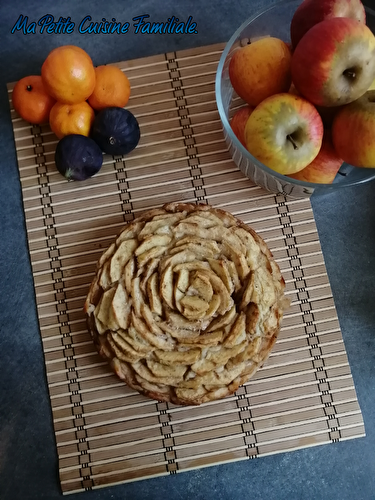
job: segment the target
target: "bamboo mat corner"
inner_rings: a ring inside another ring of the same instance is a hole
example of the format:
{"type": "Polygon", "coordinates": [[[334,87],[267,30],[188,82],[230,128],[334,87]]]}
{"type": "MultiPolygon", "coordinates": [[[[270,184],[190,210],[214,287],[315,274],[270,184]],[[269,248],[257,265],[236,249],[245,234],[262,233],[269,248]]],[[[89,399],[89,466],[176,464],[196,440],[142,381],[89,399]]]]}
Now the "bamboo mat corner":
{"type": "Polygon", "coordinates": [[[105,157],[101,171],[88,181],[68,183],[57,171],[54,164],[54,151],[58,141],[47,126],[32,126],[16,116],[11,101],[13,84],[7,85],[22,192],[28,240],[59,462],[60,483],[63,493],[71,493],[228,462],[242,460],[364,436],[365,432],[309,199],[292,200],[265,191],[255,185],[240,172],[231,159],[225,144],[215,100],[215,73],[224,44],[209,46],[118,63],[131,82],[132,92],[128,107],[139,120],[142,136],[138,147],[126,157],[105,157]],[[232,397],[197,407],[179,407],[149,400],[130,390],[115,377],[96,352],[85,325],[83,303],[99,257],[124,225],[145,210],[169,202],[182,200],[207,203],[226,209],[253,227],[267,242],[282,270],[292,304],[284,319],[279,338],[270,357],[262,369],[232,397]]]}

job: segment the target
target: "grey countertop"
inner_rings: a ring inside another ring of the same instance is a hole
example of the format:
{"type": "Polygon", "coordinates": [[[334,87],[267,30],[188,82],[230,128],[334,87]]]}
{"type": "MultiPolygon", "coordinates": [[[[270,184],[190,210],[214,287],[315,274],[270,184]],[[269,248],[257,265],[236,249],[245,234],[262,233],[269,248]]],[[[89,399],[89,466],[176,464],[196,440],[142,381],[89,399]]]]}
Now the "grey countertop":
{"type": "MultiPolygon", "coordinates": [[[[118,0],[82,2],[67,0],[60,2],[14,0],[0,3],[1,58],[0,113],[0,256],[0,395],[0,499],[5,500],[53,499],[62,497],[59,484],[57,458],[34,295],[23,214],[20,186],[7,95],[6,84],[29,74],[38,74],[43,60],[52,48],[65,44],[79,45],[90,53],[96,65],[226,41],[243,21],[261,7],[271,4],[270,0],[238,0],[234,2],[213,0],[203,3],[196,0],[155,2],[147,0],[122,2],[118,0]],[[147,13],[154,22],[164,22],[173,15],[183,21],[192,16],[197,25],[197,34],[135,35],[131,30],[125,35],[81,34],[76,30],[70,34],[10,33],[20,14],[35,22],[45,15],[68,17],[77,22],[88,15],[99,22],[103,17],[131,23],[134,17],[147,13]]],[[[371,182],[361,186],[345,189],[329,195],[313,196],[312,203],[355,385],[366,428],[367,437],[237,463],[229,464],[72,495],[69,498],[110,499],[232,499],[246,498],[257,499],[375,499],[375,435],[374,428],[375,400],[375,206],[374,197],[375,183],[371,182]]]]}

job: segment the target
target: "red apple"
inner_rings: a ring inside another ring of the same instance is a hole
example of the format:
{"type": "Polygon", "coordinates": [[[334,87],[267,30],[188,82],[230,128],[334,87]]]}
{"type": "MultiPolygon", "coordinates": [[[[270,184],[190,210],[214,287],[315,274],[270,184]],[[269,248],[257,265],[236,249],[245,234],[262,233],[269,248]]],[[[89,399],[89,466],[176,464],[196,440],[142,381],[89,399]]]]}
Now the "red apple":
{"type": "Polygon", "coordinates": [[[248,104],[255,107],[264,99],[276,93],[287,92],[291,83],[291,52],[285,42],[280,39],[273,37],[264,37],[249,44],[239,48],[233,53],[229,65],[229,75],[232,86],[236,93],[248,104]]]}
{"type": "Polygon", "coordinates": [[[366,15],[364,7],[360,0],[304,0],[296,10],[293,16],[290,29],[292,45],[295,48],[304,34],[316,24],[327,19],[335,17],[344,17],[354,19],[364,24],[366,23],[366,15]]]}
{"type": "Polygon", "coordinates": [[[337,106],[349,103],[357,99],[366,92],[375,77],[375,37],[369,28],[364,24],[349,18],[336,17],[321,22],[312,27],[304,36],[296,47],[292,57],[292,79],[295,86],[300,93],[313,104],[321,106],[337,106]]]}
{"type": "Polygon", "coordinates": [[[254,108],[247,105],[238,109],[233,116],[230,122],[231,127],[236,136],[244,147],[246,147],[244,134],[245,126],[249,117],[252,112],[254,108]]]}
{"type": "Polygon", "coordinates": [[[342,157],[344,161],[356,167],[375,168],[375,90],[370,90],[357,100],[343,107],[337,114],[334,119],[332,127],[332,137],[334,146],[338,154],[342,157]]]}
{"type": "Polygon", "coordinates": [[[289,176],[295,179],[315,183],[323,183],[328,184],[332,183],[343,162],[343,161],[338,155],[332,143],[331,134],[329,130],[325,130],[321,148],[318,154],[313,161],[302,170],[289,176]]]}
{"type": "Polygon", "coordinates": [[[279,173],[286,175],[295,173],[307,166],[316,157],[320,150],[323,136],[323,125],[320,115],[312,104],[301,97],[286,93],[271,96],[260,103],[251,114],[246,124],[245,131],[245,141],[248,151],[263,164],[279,173]]]}

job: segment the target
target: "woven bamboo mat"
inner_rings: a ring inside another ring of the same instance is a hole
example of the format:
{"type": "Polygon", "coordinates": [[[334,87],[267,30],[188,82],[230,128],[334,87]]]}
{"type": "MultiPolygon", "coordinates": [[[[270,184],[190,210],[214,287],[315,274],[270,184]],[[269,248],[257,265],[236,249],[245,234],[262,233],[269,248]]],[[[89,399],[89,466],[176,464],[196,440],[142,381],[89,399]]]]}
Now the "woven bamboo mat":
{"type": "MultiPolygon", "coordinates": [[[[142,136],[139,146],[127,157],[106,157],[101,171],[89,181],[68,183],[54,168],[54,152],[57,141],[48,126],[31,126],[11,112],[22,190],[28,240],[58,455],[62,492],[69,493],[160,475],[165,475],[216,464],[246,459],[364,436],[365,432],[309,199],[291,200],[267,192],[256,186],[238,170],[227,152],[215,101],[214,84],[216,68],[224,46],[220,44],[119,63],[131,81],[132,95],[128,107],[139,120],[142,136]],[[99,256],[125,224],[146,209],[179,200],[208,203],[228,210],[253,227],[267,242],[283,272],[292,304],[284,319],[282,330],[273,352],[263,369],[232,397],[198,407],[178,407],[149,400],[130,390],[115,377],[96,352],[86,329],[82,306],[99,256]]],[[[8,84],[10,107],[13,84],[8,84]]]]}

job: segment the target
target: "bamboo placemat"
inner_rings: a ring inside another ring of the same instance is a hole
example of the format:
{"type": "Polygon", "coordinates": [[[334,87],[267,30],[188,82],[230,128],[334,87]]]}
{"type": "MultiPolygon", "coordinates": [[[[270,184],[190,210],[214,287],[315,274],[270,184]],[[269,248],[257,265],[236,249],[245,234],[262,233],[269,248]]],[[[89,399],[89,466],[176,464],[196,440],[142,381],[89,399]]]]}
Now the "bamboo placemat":
{"type": "Polygon", "coordinates": [[[131,80],[132,92],[128,107],[140,122],[142,137],[138,147],[126,157],[106,157],[101,171],[88,181],[68,183],[54,167],[54,152],[57,141],[48,126],[31,126],[16,116],[11,103],[12,83],[8,87],[39,321],[57,446],[62,492],[69,493],[155,476],[165,475],[216,464],[246,459],[364,436],[365,432],[310,203],[308,199],[294,200],[269,193],[256,186],[237,169],[226,149],[215,100],[214,84],[216,68],[224,46],[219,44],[118,63],[131,80]],[[282,270],[292,304],[284,319],[279,338],[268,361],[252,380],[240,388],[234,396],[197,407],[180,407],[152,401],[130,390],[116,378],[96,352],[86,328],[82,307],[99,257],[125,223],[149,208],[180,200],[208,203],[228,210],[253,227],[267,242],[282,270]]]}

